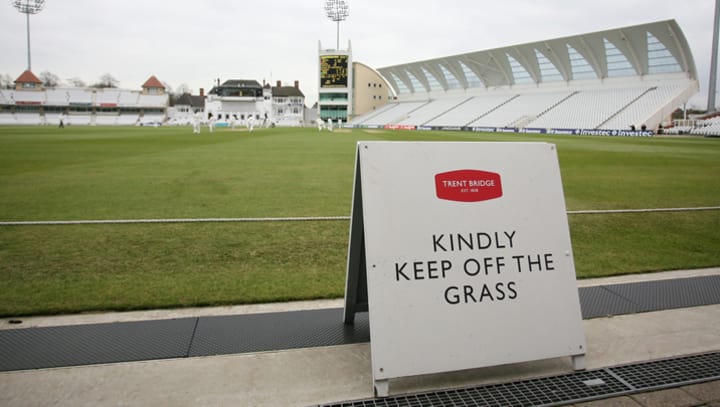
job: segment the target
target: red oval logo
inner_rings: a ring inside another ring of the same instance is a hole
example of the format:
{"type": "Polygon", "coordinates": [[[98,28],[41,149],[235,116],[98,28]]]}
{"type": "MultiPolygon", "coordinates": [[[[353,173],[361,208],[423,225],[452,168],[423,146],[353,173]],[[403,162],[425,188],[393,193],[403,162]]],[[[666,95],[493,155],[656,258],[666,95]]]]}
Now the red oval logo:
{"type": "Polygon", "coordinates": [[[435,175],[436,194],[439,199],[463,202],[476,202],[494,199],[501,197],[503,193],[500,174],[492,172],[477,170],[466,170],[468,169],[446,172],[435,175]]]}

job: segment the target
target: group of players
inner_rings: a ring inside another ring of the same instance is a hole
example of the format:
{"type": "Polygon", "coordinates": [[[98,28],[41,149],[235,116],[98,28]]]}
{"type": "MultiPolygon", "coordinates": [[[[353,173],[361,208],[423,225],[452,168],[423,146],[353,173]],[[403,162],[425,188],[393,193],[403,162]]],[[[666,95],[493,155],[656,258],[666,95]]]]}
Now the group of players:
{"type": "MultiPolygon", "coordinates": [[[[192,118],[193,134],[201,134],[201,126],[203,123],[207,124],[210,133],[213,133],[217,122],[223,119],[221,113],[217,117],[211,112],[209,112],[206,121],[200,111],[196,111],[192,118]]],[[[239,118],[236,114],[231,115],[227,114],[225,118],[227,125],[233,129],[235,129],[238,123],[245,125],[248,131],[253,132],[256,123],[256,119],[251,115],[245,116],[239,118]]],[[[332,132],[334,128],[334,123],[332,119],[328,117],[327,121],[323,121],[320,117],[315,120],[319,132],[325,129],[332,132]]],[[[337,119],[337,128],[342,128],[343,123],[342,119],[337,119]]],[[[268,125],[267,117],[263,122],[264,127],[268,125]]]]}
{"type": "MultiPolygon", "coordinates": [[[[193,134],[201,134],[201,126],[203,123],[207,124],[210,133],[213,133],[217,122],[223,120],[222,113],[215,116],[212,112],[208,112],[207,119],[204,119],[200,111],[195,111],[192,118],[193,134]]],[[[228,126],[235,129],[238,124],[245,125],[248,131],[253,132],[256,123],[256,119],[251,115],[239,117],[235,114],[232,115],[226,114],[224,119],[228,126]]],[[[267,126],[267,118],[264,119],[263,124],[267,126]]]]}
{"type": "MultiPolygon", "coordinates": [[[[318,131],[323,131],[321,130],[326,129],[331,132],[333,131],[333,120],[329,117],[326,122],[322,120],[319,116],[316,120],[317,128],[318,126],[318,131]]],[[[343,123],[342,119],[338,119],[337,122],[337,128],[342,128],[343,123]]]]}

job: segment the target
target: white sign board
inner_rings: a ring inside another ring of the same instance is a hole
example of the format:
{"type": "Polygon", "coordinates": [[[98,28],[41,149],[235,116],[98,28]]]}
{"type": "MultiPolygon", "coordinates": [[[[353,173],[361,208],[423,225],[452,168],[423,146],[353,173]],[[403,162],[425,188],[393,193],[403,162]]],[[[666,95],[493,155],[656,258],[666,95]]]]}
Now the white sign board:
{"type": "MultiPolygon", "coordinates": [[[[429,142],[359,142],[358,147],[355,195],[353,209],[353,228],[361,227],[364,232],[364,267],[366,271],[373,375],[378,393],[387,393],[387,379],[559,357],[585,355],[585,342],[563,191],[555,146],[547,143],[429,142]]],[[[349,260],[348,279],[350,283],[352,265],[349,260]]]]}

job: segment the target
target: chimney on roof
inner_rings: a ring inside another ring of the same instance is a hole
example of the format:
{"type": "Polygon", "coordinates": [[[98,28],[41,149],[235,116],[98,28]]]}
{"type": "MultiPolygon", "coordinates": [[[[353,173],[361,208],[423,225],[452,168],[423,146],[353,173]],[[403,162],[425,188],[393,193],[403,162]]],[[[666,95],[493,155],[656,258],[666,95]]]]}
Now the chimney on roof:
{"type": "Polygon", "coordinates": [[[282,85],[281,80],[277,80],[277,87],[281,87],[282,85]]]}
{"type": "Polygon", "coordinates": [[[299,80],[295,80],[294,83],[294,87],[297,89],[299,89],[299,80]]]}
{"type": "Polygon", "coordinates": [[[205,96],[204,93],[204,88],[199,88],[199,93],[200,97],[204,97],[205,96]]]}

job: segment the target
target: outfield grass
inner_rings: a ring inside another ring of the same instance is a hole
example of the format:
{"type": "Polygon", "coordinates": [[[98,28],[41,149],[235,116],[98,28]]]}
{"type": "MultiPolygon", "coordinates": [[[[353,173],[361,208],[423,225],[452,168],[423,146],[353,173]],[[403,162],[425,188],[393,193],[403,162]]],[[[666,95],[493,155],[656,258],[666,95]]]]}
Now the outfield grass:
{"type": "MultiPolygon", "coordinates": [[[[0,127],[0,221],[47,220],[317,216],[349,216],[356,141],[371,140],[549,141],[557,144],[568,210],[716,206],[720,203],[720,140],[693,138],[613,138],[431,132],[353,131],[318,133],[316,129],[262,129],[252,133],[220,129],[214,134],[193,135],[190,128],[0,127]]],[[[248,303],[343,296],[349,221],[301,222],[36,226],[0,226],[0,316],[248,303]]],[[[579,278],[672,269],[720,266],[720,211],[599,215],[569,215],[577,273],[579,278]]]]}

